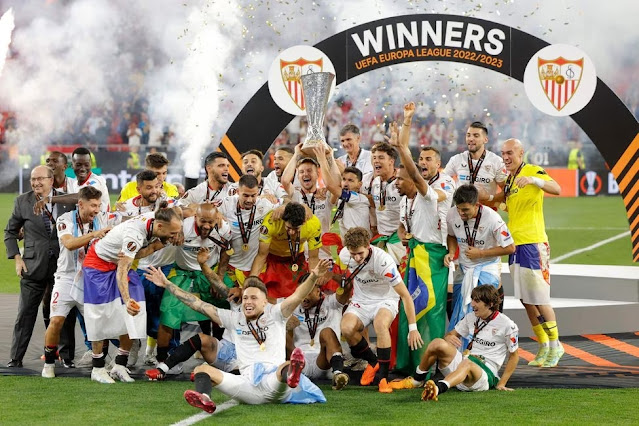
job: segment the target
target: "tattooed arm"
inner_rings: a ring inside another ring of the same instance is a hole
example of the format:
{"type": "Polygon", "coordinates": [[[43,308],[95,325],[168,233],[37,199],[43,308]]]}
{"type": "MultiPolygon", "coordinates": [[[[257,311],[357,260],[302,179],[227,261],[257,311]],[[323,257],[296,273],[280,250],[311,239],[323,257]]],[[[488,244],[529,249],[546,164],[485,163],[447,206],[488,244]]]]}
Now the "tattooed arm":
{"type": "Polygon", "coordinates": [[[206,263],[210,256],[210,250],[202,246],[199,251],[197,256],[197,260],[201,268],[202,272],[205,276],[218,297],[222,299],[228,299],[228,289],[221,279],[219,275],[214,272],[210,266],[206,263]]]}

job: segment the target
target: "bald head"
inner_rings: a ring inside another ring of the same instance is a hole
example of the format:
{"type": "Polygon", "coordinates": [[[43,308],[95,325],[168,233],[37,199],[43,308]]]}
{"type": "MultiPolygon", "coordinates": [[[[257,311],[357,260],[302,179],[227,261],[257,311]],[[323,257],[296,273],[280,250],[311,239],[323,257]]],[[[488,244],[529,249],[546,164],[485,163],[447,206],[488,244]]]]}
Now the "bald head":
{"type": "Polygon", "coordinates": [[[196,211],[195,215],[196,225],[202,238],[208,238],[211,231],[215,226],[220,226],[221,218],[216,207],[212,204],[208,203],[204,203],[199,205],[196,211]]]}
{"type": "Polygon", "coordinates": [[[509,172],[514,173],[519,167],[523,161],[524,150],[523,145],[520,140],[512,138],[507,140],[503,143],[501,152],[502,154],[502,158],[506,167],[509,172]]]}

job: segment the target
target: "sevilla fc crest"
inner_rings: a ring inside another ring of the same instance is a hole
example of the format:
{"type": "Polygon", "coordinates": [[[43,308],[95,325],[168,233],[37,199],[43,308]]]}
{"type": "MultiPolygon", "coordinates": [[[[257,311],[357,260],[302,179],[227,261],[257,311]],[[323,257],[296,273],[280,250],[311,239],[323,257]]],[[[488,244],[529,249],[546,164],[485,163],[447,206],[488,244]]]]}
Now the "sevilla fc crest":
{"type": "Polygon", "coordinates": [[[568,103],[579,88],[584,66],[584,58],[572,59],[568,59],[561,56],[553,59],[544,59],[538,56],[538,66],[539,80],[548,99],[557,111],[561,111],[568,103]]]}
{"type": "Polygon", "coordinates": [[[282,80],[287,92],[295,103],[300,109],[305,110],[304,96],[303,95],[301,80],[301,76],[307,73],[314,72],[321,72],[323,67],[323,58],[313,59],[309,60],[301,57],[294,61],[287,61],[280,59],[280,65],[282,80]]]}

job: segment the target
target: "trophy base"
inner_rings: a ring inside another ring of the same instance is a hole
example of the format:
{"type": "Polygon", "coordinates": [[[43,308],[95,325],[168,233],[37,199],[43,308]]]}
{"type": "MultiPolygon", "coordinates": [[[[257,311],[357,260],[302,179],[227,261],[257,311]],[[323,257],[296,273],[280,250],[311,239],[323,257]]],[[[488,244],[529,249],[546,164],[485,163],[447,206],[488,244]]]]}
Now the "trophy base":
{"type": "Polygon", "coordinates": [[[319,140],[308,140],[303,143],[301,150],[304,155],[309,157],[316,158],[315,154],[314,149],[318,147],[323,147],[325,152],[330,149],[325,141],[319,140]]]}

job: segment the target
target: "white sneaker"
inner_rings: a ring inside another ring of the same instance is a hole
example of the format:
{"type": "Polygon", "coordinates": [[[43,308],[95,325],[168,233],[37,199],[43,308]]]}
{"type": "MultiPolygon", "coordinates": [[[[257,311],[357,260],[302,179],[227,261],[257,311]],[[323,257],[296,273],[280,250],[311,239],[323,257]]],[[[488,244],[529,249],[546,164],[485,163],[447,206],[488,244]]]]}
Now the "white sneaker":
{"type": "Polygon", "coordinates": [[[104,367],[102,368],[93,368],[91,374],[91,380],[97,382],[107,384],[111,384],[116,382],[109,376],[109,374],[104,367]]]}
{"type": "Polygon", "coordinates": [[[43,378],[55,378],[55,364],[49,364],[45,363],[41,374],[43,378]]]}
{"type": "Polygon", "coordinates": [[[182,373],[184,369],[184,366],[182,362],[181,362],[177,364],[168,371],[167,374],[172,375],[178,375],[182,373]]]}
{"type": "Polygon", "coordinates": [[[149,354],[145,354],[144,360],[144,364],[147,366],[157,366],[158,362],[155,355],[153,354],[147,355],[149,354]]]}
{"type": "Polygon", "coordinates": [[[138,360],[139,354],[139,352],[141,348],[141,340],[139,339],[135,339],[130,350],[127,363],[127,367],[131,367],[135,366],[138,360]]]}
{"type": "Polygon", "coordinates": [[[111,378],[119,380],[119,381],[127,383],[134,382],[135,380],[129,376],[130,371],[123,365],[115,364],[112,368],[109,374],[111,378]]]}
{"type": "Polygon", "coordinates": [[[80,360],[76,363],[76,367],[81,368],[92,367],[92,361],[93,359],[92,354],[93,354],[91,350],[87,350],[82,356],[80,360]]]}
{"type": "Polygon", "coordinates": [[[110,372],[115,365],[115,357],[112,357],[109,362],[105,364],[106,371],[109,372],[110,372]]]}

